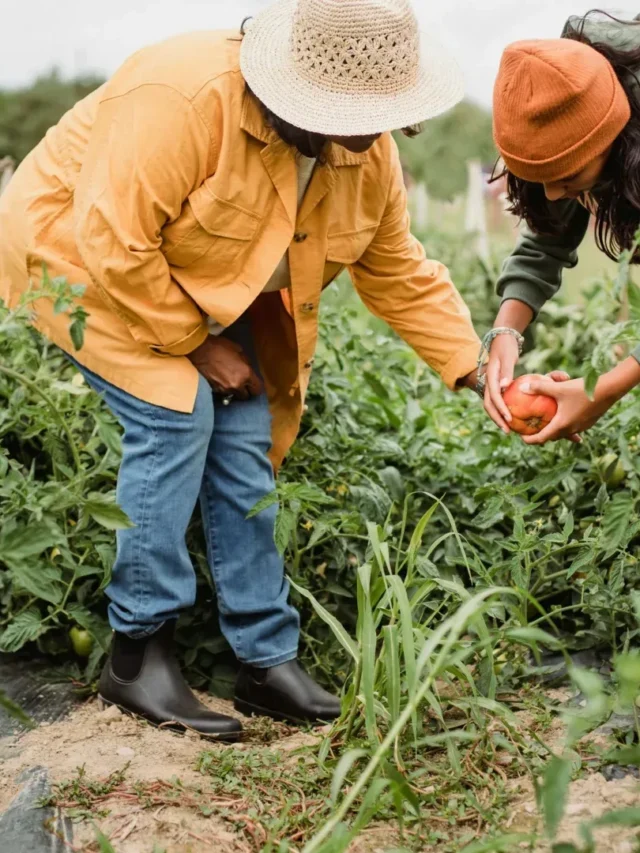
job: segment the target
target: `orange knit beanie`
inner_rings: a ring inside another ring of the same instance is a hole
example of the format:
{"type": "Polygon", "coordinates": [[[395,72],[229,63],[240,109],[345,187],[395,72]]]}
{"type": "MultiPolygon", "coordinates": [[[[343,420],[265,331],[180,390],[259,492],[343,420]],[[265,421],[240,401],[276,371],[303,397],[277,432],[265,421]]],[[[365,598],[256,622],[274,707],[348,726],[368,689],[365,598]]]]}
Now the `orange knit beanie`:
{"type": "Polygon", "coordinates": [[[537,183],[550,183],[580,172],[588,163],[606,150],[623,130],[631,116],[629,101],[610,63],[592,47],[569,39],[523,41],[514,43],[505,50],[494,91],[494,138],[501,155],[511,173],[524,180],[537,183]]]}

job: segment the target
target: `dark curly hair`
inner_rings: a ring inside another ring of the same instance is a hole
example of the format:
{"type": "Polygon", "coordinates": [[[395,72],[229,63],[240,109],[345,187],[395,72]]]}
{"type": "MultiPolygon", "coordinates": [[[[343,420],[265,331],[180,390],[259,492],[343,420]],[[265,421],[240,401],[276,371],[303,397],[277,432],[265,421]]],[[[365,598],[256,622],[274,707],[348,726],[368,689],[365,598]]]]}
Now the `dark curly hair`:
{"type": "MultiPolygon", "coordinates": [[[[622,251],[630,249],[640,225],[640,78],[640,47],[626,51],[595,40],[586,35],[585,28],[590,18],[595,15],[603,16],[619,24],[630,27],[640,27],[640,16],[632,21],[623,21],[599,10],[593,10],[582,18],[570,20],[562,36],[591,46],[610,62],[630,102],[632,114],[631,120],[616,140],[598,183],[590,193],[595,205],[597,246],[611,259],[618,260],[622,251]]],[[[545,195],[543,185],[524,181],[506,170],[495,178],[506,176],[509,210],[527,223],[534,232],[551,236],[562,236],[566,227],[545,195]]],[[[633,261],[640,264],[640,251],[633,261]]]]}

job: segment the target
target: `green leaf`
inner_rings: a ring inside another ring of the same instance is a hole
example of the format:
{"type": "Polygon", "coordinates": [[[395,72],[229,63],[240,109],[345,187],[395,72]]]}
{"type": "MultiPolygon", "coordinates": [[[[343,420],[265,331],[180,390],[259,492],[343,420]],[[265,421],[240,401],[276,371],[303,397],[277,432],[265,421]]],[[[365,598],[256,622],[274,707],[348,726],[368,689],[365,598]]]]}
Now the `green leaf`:
{"type": "Polygon", "coordinates": [[[69,328],[69,334],[75,350],[77,351],[81,350],[84,344],[84,334],[85,324],[77,319],[72,321],[69,328]]]}
{"type": "Polygon", "coordinates": [[[264,510],[278,503],[279,499],[278,493],[274,489],[274,491],[261,498],[249,512],[246,517],[248,519],[252,518],[264,510]]]}
{"type": "Polygon", "coordinates": [[[342,647],[352,658],[357,665],[361,656],[357,645],[337,619],[322,606],[317,600],[308,590],[294,582],[291,578],[288,578],[290,585],[301,595],[310,602],[314,610],[319,617],[332,631],[334,635],[342,647]]]}
{"type": "Polygon", "coordinates": [[[58,296],[54,302],[53,310],[55,315],[66,312],[71,305],[71,301],[68,296],[58,296]]]}
{"type": "Polygon", "coordinates": [[[126,514],[116,503],[111,501],[107,498],[102,498],[99,496],[92,496],[92,499],[84,502],[83,507],[83,511],[90,516],[99,524],[109,530],[119,530],[130,529],[137,526],[131,522],[126,514]]]}
{"type": "Polygon", "coordinates": [[[408,550],[408,557],[410,570],[412,571],[416,563],[422,543],[425,531],[432,517],[439,506],[439,502],[434,502],[428,510],[423,515],[416,526],[412,535],[408,550]]]}
{"type": "Polygon", "coordinates": [[[333,804],[337,804],[339,796],[347,776],[356,762],[367,755],[366,751],[362,749],[353,749],[344,753],[341,757],[335,769],[331,784],[330,793],[330,797],[333,804]]]}
{"type": "Polygon", "coordinates": [[[609,557],[628,540],[627,534],[634,510],[636,498],[633,494],[624,492],[616,495],[606,507],[602,523],[602,546],[605,551],[605,558],[609,557]]]}
{"type": "Polygon", "coordinates": [[[358,582],[357,592],[358,608],[358,636],[361,652],[362,681],[361,685],[364,696],[365,716],[365,723],[369,740],[373,743],[378,743],[375,706],[375,671],[377,658],[376,637],[371,598],[371,565],[365,564],[358,568],[357,576],[358,582]]]}
{"type": "Polygon", "coordinates": [[[598,514],[603,514],[605,509],[607,505],[610,501],[609,493],[606,484],[603,484],[599,489],[596,497],[595,504],[595,508],[598,514]]]}
{"type": "Polygon", "coordinates": [[[616,810],[607,813],[590,823],[590,827],[614,826],[635,827],[640,826],[640,808],[629,807],[624,809],[616,810]]]}
{"type": "Polygon", "coordinates": [[[16,652],[22,648],[26,643],[34,641],[44,633],[47,629],[42,623],[42,617],[38,610],[33,607],[15,616],[11,622],[0,636],[0,651],[11,653],[16,652]]]}
{"type": "Polygon", "coordinates": [[[77,603],[73,603],[66,608],[69,615],[80,627],[86,629],[92,635],[103,652],[108,652],[111,640],[111,629],[107,622],[98,616],[91,613],[88,609],[77,603]]]}
{"type": "Polygon", "coordinates": [[[29,593],[33,596],[55,605],[60,604],[63,598],[64,590],[61,571],[53,566],[23,562],[19,564],[14,564],[9,568],[9,573],[15,586],[29,593]]]}
{"type": "Polygon", "coordinates": [[[388,493],[396,503],[401,504],[404,499],[406,490],[402,476],[397,468],[392,466],[388,466],[379,472],[379,476],[383,483],[388,493]]]}
{"type": "Polygon", "coordinates": [[[386,675],[387,697],[391,719],[395,720],[399,716],[400,710],[401,687],[399,639],[397,625],[385,625],[383,629],[386,669],[386,675]]]}
{"type": "Polygon", "coordinates": [[[17,704],[10,699],[4,691],[0,687],[0,709],[2,709],[11,717],[15,719],[20,723],[30,728],[34,727],[34,722],[17,704]]]}
{"type": "Polygon", "coordinates": [[[296,515],[293,511],[285,507],[281,507],[278,511],[275,524],[274,539],[278,553],[282,556],[290,543],[293,535],[295,535],[296,515]]]}
{"type": "Polygon", "coordinates": [[[609,764],[615,764],[625,766],[635,766],[640,767],[640,745],[633,745],[609,751],[603,757],[603,761],[609,764]]]}
{"type": "Polygon", "coordinates": [[[122,447],[120,431],[116,425],[106,421],[102,417],[97,421],[98,429],[98,434],[108,449],[115,455],[120,457],[122,452],[122,447]]]}
{"type": "Polygon", "coordinates": [[[542,473],[535,478],[528,484],[529,488],[535,492],[533,500],[539,500],[544,494],[564,481],[568,475],[572,472],[575,467],[575,461],[571,460],[555,465],[552,470],[542,473]]]}
{"type": "Polygon", "coordinates": [[[519,833],[500,836],[495,838],[475,841],[463,848],[459,853],[512,853],[517,849],[517,845],[534,841],[535,837],[527,834],[519,833]]]}
{"type": "Polygon", "coordinates": [[[391,507],[391,502],[389,497],[383,489],[373,482],[369,482],[366,486],[351,485],[350,490],[351,494],[356,501],[360,511],[365,518],[380,524],[384,523],[391,507]]]}
{"type": "Polygon", "coordinates": [[[628,283],[628,298],[631,316],[635,319],[640,319],[640,288],[631,278],[628,283]]]}
{"type": "Polygon", "coordinates": [[[352,839],[357,838],[359,834],[372,819],[381,810],[381,805],[384,801],[382,795],[385,789],[390,785],[387,779],[378,777],[372,781],[363,799],[362,804],[353,823],[351,834],[352,839]]]}
{"type": "Polygon", "coordinates": [[[518,643],[535,646],[539,644],[552,648],[557,648],[560,644],[558,639],[549,633],[536,627],[524,627],[509,629],[506,633],[506,637],[518,643]]]}
{"type": "Polygon", "coordinates": [[[600,377],[600,374],[598,370],[592,366],[589,366],[585,375],[585,390],[589,398],[593,401],[593,398],[598,381],[600,377]]]}
{"type": "Polygon", "coordinates": [[[409,784],[406,778],[390,763],[386,762],[384,766],[384,773],[390,780],[403,801],[408,803],[416,816],[420,816],[420,802],[417,796],[409,784]]]}
{"type": "Polygon", "coordinates": [[[492,497],[475,518],[473,524],[480,529],[488,529],[501,521],[504,516],[504,501],[502,497],[492,497]]]}
{"type": "Polygon", "coordinates": [[[99,853],[117,853],[117,852],[109,840],[100,830],[95,824],[92,824],[94,829],[96,841],[97,841],[99,849],[99,853]]]}
{"type": "Polygon", "coordinates": [[[378,378],[376,375],[369,371],[364,371],[363,375],[366,381],[378,397],[382,400],[389,400],[389,394],[387,389],[378,378]]]}
{"type": "Polygon", "coordinates": [[[540,802],[545,822],[546,833],[550,840],[554,839],[564,815],[567,797],[573,771],[572,762],[564,758],[554,756],[546,765],[543,777],[543,782],[540,792],[540,802]]]}
{"type": "Polygon", "coordinates": [[[583,572],[588,569],[593,565],[596,556],[593,550],[590,548],[578,553],[578,555],[568,568],[566,576],[571,579],[577,572],[583,572]]]}
{"type": "Polygon", "coordinates": [[[49,526],[41,522],[35,522],[22,527],[15,527],[9,531],[4,531],[0,536],[0,560],[10,565],[21,564],[26,558],[38,556],[44,551],[59,543],[61,534],[52,532],[49,526]]]}

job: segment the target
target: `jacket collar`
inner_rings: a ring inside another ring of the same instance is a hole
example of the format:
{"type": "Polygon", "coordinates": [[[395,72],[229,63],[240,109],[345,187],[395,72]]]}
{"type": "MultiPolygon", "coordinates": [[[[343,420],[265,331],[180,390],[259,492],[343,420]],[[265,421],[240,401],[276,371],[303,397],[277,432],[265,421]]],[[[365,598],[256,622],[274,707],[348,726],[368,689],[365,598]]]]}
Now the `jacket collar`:
{"type": "MultiPolygon", "coordinates": [[[[266,144],[270,144],[279,140],[278,135],[266,122],[259,104],[255,98],[246,89],[243,96],[243,101],[241,117],[241,128],[250,135],[266,144]]],[[[369,158],[368,152],[359,154],[350,152],[341,146],[331,143],[328,160],[334,167],[358,165],[368,162],[369,158]]]]}

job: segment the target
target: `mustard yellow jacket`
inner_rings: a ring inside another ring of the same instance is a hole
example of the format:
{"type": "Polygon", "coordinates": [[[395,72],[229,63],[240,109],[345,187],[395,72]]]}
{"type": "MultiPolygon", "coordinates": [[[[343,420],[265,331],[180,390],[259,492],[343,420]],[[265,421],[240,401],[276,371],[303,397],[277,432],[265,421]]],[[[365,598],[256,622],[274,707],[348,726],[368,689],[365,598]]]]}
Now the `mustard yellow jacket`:
{"type": "Polygon", "coordinates": [[[48,338],[106,380],[144,401],[179,411],[192,411],[199,376],[186,357],[207,335],[206,315],[228,326],[248,309],[273,416],[272,459],[277,468],[296,436],[317,340],[321,290],[347,266],[359,295],[370,310],[390,324],[450,385],[473,370],[480,347],[466,308],[443,265],[426,259],[422,246],[410,234],[404,183],[393,137],[385,133],[367,154],[357,155],[332,145],[325,164],[317,167],[302,204],[297,211],[295,154],[265,123],[259,105],[247,91],[239,67],[240,38],[231,32],[201,32],[174,38],[136,53],[108,82],[69,111],[21,165],[0,201],[0,297],[12,308],[31,282],[37,286],[44,260],[51,274],[88,287],[82,301],[89,314],[84,347],[76,354],[70,341],[68,316],[54,314],[50,301],[38,301],[34,325],[48,338]],[[265,294],[261,291],[288,249],[291,274],[291,290],[265,294]]]}

